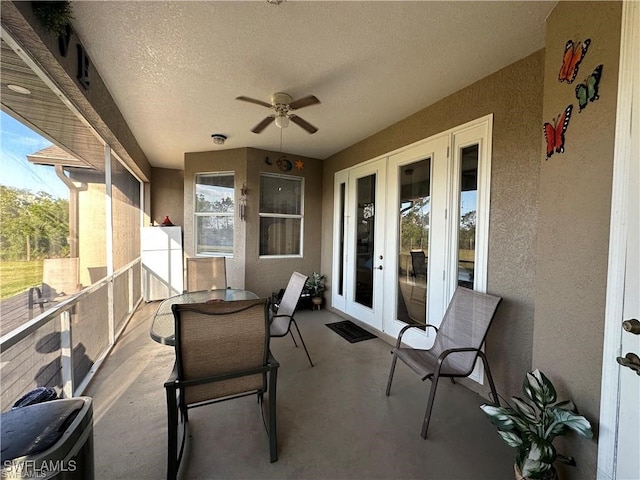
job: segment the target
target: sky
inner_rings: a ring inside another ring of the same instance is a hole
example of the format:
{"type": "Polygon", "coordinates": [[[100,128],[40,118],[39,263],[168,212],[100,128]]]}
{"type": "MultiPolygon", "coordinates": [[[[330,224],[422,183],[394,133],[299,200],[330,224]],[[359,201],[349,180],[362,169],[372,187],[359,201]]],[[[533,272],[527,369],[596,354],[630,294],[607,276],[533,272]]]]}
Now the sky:
{"type": "Polygon", "coordinates": [[[25,157],[51,145],[49,141],[14,119],[3,111],[0,115],[0,185],[8,186],[30,190],[34,192],[43,191],[48,193],[57,198],[68,198],[68,189],[57,176],[53,167],[40,165],[33,165],[25,157]]]}

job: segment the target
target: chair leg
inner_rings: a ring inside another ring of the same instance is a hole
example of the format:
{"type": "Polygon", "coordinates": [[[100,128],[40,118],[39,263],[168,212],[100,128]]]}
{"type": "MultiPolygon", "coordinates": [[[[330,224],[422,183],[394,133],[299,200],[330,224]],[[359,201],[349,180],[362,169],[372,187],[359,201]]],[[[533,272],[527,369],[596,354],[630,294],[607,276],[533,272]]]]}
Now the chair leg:
{"type": "Polygon", "coordinates": [[[393,357],[392,361],[386,389],[386,396],[389,396],[393,377],[396,365],[397,359],[397,355],[394,349],[393,353],[393,357]]]}
{"type": "Polygon", "coordinates": [[[270,458],[271,463],[278,461],[277,442],[276,399],[277,383],[277,368],[270,369],[269,378],[269,408],[269,436],[270,458]]]}
{"type": "Polygon", "coordinates": [[[296,348],[298,347],[298,346],[292,331],[290,330],[289,329],[289,333],[291,337],[296,348]]]}
{"type": "Polygon", "coordinates": [[[439,372],[437,370],[432,378],[432,385],[431,387],[428,401],[421,433],[422,438],[426,439],[429,424],[434,401],[438,382],[439,378],[439,372]]]}
{"type": "Polygon", "coordinates": [[[167,434],[168,434],[167,469],[167,480],[173,480],[177,477],[178,463],[177,454],[177,448],[178,408],[176,402],[176,390],[172,388],[166,388],[167,406],[168,429],[167,434]]]}
{"type": "Polygon", "coordinates": [[[479,350],[479,355],[482,359],[484,365],[484,369],[490,386],[492,396],[496,406],[500,406],[499,398],[496,390],[494,382],[485,353],[479,350]]]}
{"type": "Polygon", "coordinates": [[[292,323],[293,323],[297,331],[307,356],[310,364],[312,368],[314,366],[311,359],[305,343],[303,338],[297,325],[297,324],[294,319],[292,319],[292,323]]]}

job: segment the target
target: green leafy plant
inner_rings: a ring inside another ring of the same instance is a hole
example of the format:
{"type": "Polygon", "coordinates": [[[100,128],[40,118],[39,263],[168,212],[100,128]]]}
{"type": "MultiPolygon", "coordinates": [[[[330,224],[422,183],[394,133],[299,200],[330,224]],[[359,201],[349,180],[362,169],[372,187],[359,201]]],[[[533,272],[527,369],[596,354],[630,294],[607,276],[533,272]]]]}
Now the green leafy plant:
{"type": "Polygon", "coordinates": [[[480,407],[489,417],[491,421],[498,429],[498,433],[508,445],[517,449],[516,464],[524,477],[534,479],[555,478],[554,462],[558,461],[572,466],[576,465],[574,458],[558,454],[552,443],[553,439],[572,430],[585,438],[592,438],[593,434],[589,421],[578,413],[577,408],[571,400],[556,403],[557,397],[555,388],[546,376],[537,369],[527,373],[523,386],[523,392],[528,401],[518,397],[512,397],[512,406],[501,407],[485,404],[480,407]]]}
{"type": "Polygon", "coordinates": [[[313,297],[320,297],[326,288],[325,283],[326,279],[326,275],[322,275],[314,271],[313,273],[307,280],[305,284],[306,289],[310,291],[313,297]]]}
{"type": "Polygon", "coordinates": [[[73,19],[71,3],[68,1],[32,1],[33,10],[40,23],[49,31],[53,33],[57,36],[64,36],[67,32],[67,27],[69,27],[72,19],[73,19]]]}

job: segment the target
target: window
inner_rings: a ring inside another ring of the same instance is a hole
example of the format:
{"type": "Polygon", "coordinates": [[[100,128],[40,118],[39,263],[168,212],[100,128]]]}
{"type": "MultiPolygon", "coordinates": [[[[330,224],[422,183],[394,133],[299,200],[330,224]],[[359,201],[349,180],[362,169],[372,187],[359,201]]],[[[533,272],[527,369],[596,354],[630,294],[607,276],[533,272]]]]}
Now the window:
{"type": "Polygon", "coordinates": [[[196,255],[209,256],[233,256],[234,236],[234,209],[235,205],[234,190],[234,174],[230,171],[217,173],[197,174],[195,184],[195,200],[194,204],[196,241],[196,255]]]}
{"type": "Polygon", "coordinates": [[[264,256],[302,256],[302,246],[301,242],[303,223],[303,194],[304,186],[302,177],[262,174],[260,181],[260,240],[259,255],[264,256]]]}

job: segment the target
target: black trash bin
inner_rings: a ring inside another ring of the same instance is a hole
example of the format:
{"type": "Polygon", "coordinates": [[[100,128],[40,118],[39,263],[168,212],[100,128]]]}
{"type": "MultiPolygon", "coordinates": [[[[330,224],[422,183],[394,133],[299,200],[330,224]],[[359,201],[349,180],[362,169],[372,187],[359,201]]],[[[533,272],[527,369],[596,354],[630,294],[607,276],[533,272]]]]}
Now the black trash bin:
{"type": "Polygon", "coordinates": [[[13,409],[2,413],[0,421],[1,437],[1,478],[29,478],[67,480],[94,480],[93,423],[92,402],[90,397],[77,397],[75,398],[54,400],[13,409]]]}

